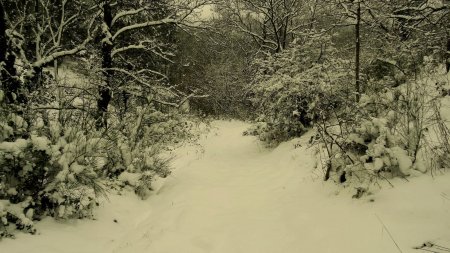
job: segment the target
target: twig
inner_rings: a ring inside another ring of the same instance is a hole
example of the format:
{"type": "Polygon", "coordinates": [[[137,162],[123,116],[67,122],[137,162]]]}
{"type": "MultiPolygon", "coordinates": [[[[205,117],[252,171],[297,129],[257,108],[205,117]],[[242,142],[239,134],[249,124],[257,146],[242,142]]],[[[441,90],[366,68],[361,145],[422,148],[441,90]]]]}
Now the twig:
{"type": "Polygon", "coordinates": [[[401,249],[397,243],[394,239],[392,235],[386,226],[382,221],[378,215],[376,213],[375,215],[379,221],[382,225],[383,227],[387,232],[393,242],[397,248],[400,253],[403,253],[401,249]]]}
{"type": "Polygon", "coordinates": [[[416,249],[430,252],[439,253],[441,252],[438,252],[441,251],[450,252],[450,248],[438,245],[431,242],[426,242],[421,245],[417,247],[414,247],[414,249],[416,249]],[[440,250],[438,251],[436,250],[440,250]]]}

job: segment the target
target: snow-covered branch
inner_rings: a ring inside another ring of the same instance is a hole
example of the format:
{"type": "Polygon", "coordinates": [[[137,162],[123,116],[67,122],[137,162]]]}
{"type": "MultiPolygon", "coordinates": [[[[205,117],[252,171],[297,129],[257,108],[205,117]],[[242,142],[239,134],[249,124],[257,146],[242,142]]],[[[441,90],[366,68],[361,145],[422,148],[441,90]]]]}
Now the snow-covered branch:
{"type": "Polygon", "coordinates": [[[112,40],[115,40],[118,36],[127,31],[139,29],[154,26],[158,26],[166,24],[176,24],[180,22],[176,19],[175,19],[168,17],[160,20],[143,22],[144,23],[139,23],[127,26],[121,28],[112,36],[112,40]]]}
{"type": "Polygon", "coordinates": [[[167,76],[157,71],[156,71],[149,69],[143,69],[138,71],[137,70],[137,74],[143,74],[147,72],[153,75],[156,75],[162,77],[162,78],[167,80],[168,78],[167,76]]]}
{"type": "Polygon", "coordinates": [[[155,40],[143,40],[145,41],[140,41],[139,44],[136,44],[130,45],[115,49],[112,52],[112,56],[113,56],[119,53],[125,52],[129,50],[140,49],[145,49],[149,47],[145,45],[151,43],[155,43],[155,40]]]}
{"type": "Polygon", "coordinates": [[[146,10],[148,8],[146,7],[142,7],[142,8],[130,10],[119,12],[119,13],[115,15],[112,21],[112,25],[114,25],[117,20],[119,20],[119,19],[127,16],[139,14],[141,12],[146,10]]]}
{"type": "MultiPolygon", "coordinates": [[[[171,93],[173,93],[173,91],[172,91],[168,88],[160,86],[155,86],[157,85],[148,82],[137,76],[137,74],[131,72],[121,68],[111,68],[107,69],[103,69],[103,71],[112,71],[124,74],[129,77],[131,78],[138,83],[144,86],[153,90],[165,90],[171,93]]],[[[158,73],[160,72],[152,71],[147,69],[146,71],[148,71],[154,74],[162,75],[164,74],[158,73]]],[[[144,73],[140,71],[136,73],[144,73]]]]}
{"type": "Polygon", "coordinates": [[[159,104],[165,105],[177,108],[179,108],[188,100],[192,98],[205,98],[210,96],[208,95],[198,95],[194,93],[191,94],[186,96],[181,100],[177,103],[164,101],[158,99],[154,99],[154,98],[149,101],[151,102],[155,102],[159,104]]]}
{"type": "Polygon", "coordinates": [[[59,58],[67,56],[74,55],[85,49],[87,44],[93,39],[92,34],[95,33],[95,28],[93,32],[90,30],[94,23],[96,18],[99,13],[97,13],[90,21],[87,30],[87,36],[85,40],[80,44],[71,49],[59,51],[53,53],[49,55],[45,56],[31,64],[33,68],[34,67],[40,68],[47,64],[48,64],[59,58]]]}
{"type": "Polygon", "coordinates": [[[38,68],[42,67],[47,64],[52,62],[57,59],[65,56],[74,55],[83,50],[86,46],[88,42],[92,40],[92,38],[88,37],[84,42],[73,48],[69,50],[58,51],[40,59],[32,64],[33,67],[38,67],[38,68]]]}

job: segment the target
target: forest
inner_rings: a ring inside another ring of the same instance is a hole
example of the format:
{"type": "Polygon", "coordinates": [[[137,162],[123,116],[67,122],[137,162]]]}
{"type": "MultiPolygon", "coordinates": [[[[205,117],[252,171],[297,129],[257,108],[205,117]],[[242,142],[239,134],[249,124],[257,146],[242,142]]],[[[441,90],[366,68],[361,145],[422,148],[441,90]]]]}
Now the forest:
{"type": "MultiPolygon", "coordinates": [[[[260,203],[255,188],[243,188],[235,181],[245,177],[267,187],[267,207],[280,204],[283,198],[268,197],[279,192],[267,178],[289,181],[293,178],[314,177],[300,191],[311,192],[308,198],[324,198],[326,189],[347,193],[330,199],[351,207],[348,201],[373,202],[379,192],[405,187],[415,192],[436,190],[447,202],[450,157],[450,0],[0,0],[0,252],[23,252],[10,242],[34,238],[45,231],[49,219],[64,225],[79,220],[86,222],[99,219],[104,203],[123,196],[140,201],[136,208],[154,208],[159,198],[171,201],[171,188],[184,186],[187,195],[202,183],[213,182],[202,194],[212,191],[203,204],[222,205],[213,201],[232,193],[242,197],[242,203],[260,203]],[[188,145],[205,155],[204,163],[179,159],[188,145]],[[225,174],[209,175],[227,164],[241,169],[225,174]],[[214,193],[228,182],[235,182],[234,188],[214,193]],[[251,151],[249,145],[257,145],[259,157],[251,151]],[[427,184],[422,181],[437,177],[437,181],[427,184]],[[215,131],[216,135],[207,140],[205,136],[215,131]],[[266,170],[262,161],[272,164],[266,170]]],[[[338,247],[331,250],[294,247],[277,248],[262,238],[278,239],[270,234],[257,234],[259,246],[247,244],[238,249],[224,242],[221,249],[209,248],[213,239],[194,241],[198,248],[164,248],[163,240],[185,241],[180,233],[164,239],[152,239],[161,243],[153,252],[303,252],[384,252],[380,248],[344,250],[338,247]]],[[[450,252],[450,223],[446,222],[437,243],[425,242],[428,238],[417,238],[415,251],[450,252]]],[[[395,252],[404,252],[379,216],[378,222],[388,234],[387,244],[395,252]]],[[[141,248],[119,249],[101,251],[91,248],[73,252],[148,252],[141,248]]],[[[448,221],[449,202],[434,218],[448,221]]],[[[251,223],[243,218],[242,223],[255,230],[265,230],[260,223],[251,223]]],[[[207,211],[199,210],[196,215],[208,215],[207,211]]],[[[393,207],[386,204],[379,209],[388,210],[393,207]]],[[[426,208],[438,209],[435,202],[426,208]]],[[[430,197],[423,193],[423,198],[432,201],[430,197]]],[[[42,247],[42,252],[54,252],[42,247]]]]}

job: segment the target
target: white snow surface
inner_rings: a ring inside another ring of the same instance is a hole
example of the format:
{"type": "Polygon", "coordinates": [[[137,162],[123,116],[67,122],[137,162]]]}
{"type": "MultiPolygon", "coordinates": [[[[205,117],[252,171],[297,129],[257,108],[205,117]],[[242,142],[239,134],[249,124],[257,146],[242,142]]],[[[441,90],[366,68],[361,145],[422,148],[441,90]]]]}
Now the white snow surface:
{"type": "Polygon", "coordinates": [[[450,247],[450,175],[422,175],[403,180],[392,180],[394,188],[384,184],[380,190],[372,195],[361,199],[351,199],[353,189],[343,189],[331,182],[324,183],[313,167],[315,163],[313,148],[306,148],[311,133],[301,138],[284,143],[274,150],[265,149],[254,137],[241,135],[248,125],[238,121],[215,121],[213,130],[200,141],[204,149],[192,145],[176,150],[177,158],[174,162],[175,171],[167,179],[156,182],[156,189],[147,200],[140,200],[132,192],[126,192],[121,196],[113,195],[96,210],[96,220],[56,221],[49,217],[37,223],[38,235],[18,234],[16,239],[5,239],[0,242],[0,252],[17,253],[39,252],[46,253],[133,253],[147,252],[158,253],[234,253],[363,252],[420,252],[411,248],[427,241],[450,247]]]}

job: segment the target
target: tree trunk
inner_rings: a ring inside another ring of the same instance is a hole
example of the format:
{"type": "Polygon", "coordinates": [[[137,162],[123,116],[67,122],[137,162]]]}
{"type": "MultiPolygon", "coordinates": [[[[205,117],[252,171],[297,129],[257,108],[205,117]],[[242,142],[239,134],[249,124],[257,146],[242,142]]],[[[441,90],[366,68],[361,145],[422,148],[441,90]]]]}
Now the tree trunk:
{"type": "Polygon", "coordinates": [[[112,20],[113,18],[112,13],[111,6],[109,1],[105,1],[103,6],[104,16],[104,23],[107,29],[104,34],[105,38],[102,43],[102,64],[104,79],[104,83],[98,88],[99,94],[99,98],[97,101],[98,112],[97,121],[97,128],[107,127],[107,114],[108,106],[111,100],[112,96],[111,91],[113,75],[113,70],[110,69],[113,67],[112,55],[113,45],[111,39],[107,34],[111,32],[112,20]]]}
{"type": "Polygon", "coordinates": [[[131,94],[125,91],[122,91],[122,95],[123,109],[121,109],[121,115],[123,118],[126,114],[128,110],[128,103],[131,96],[131,94]]]}
{"type": "Polygon", "coordinates": [[[6,60],[7,47],[6,24],[4,8],[2,3],[0,0],[0,62],[5,62],[6,60]]]}
{"type": "Polygon", "coordinates": [[[7,103],[12,104],[18,102],[23,103],[27,102],[25,96],[19,94],[20,82],[17,77],[17,72],[15,68],[15,55],[11,53],[11,49],[8,44],[8,39],[6,33],[7,28],[6,23],[4,6],[0,1],[0,62],[3,62],[3,67],[1,71],[1,79],[2,89],[4,90],[7,103]]]}
{"type": "MultiPolygon", "coordinates": [[[[36,21],[36,26],[35,30],[36,34],[35,43],[35,60],[37,61],[41,60],[42,55],[41,54],[41,49],[42,43],[41,34],[42,26],[41,28],[42,19],[40,2],[39,0],[35,0],[34,14],[36,21]]],[[[28,89],[29,93],[37,89],[42,86],[43,80],[43,68],[41,67],[33,67],[33,75],[27,80],[25,84],[28,89]]]]}
{"type": "Polygon", "coordinates": [[[289,18],[288,15],[285,19],[284,26],[282,30],[283,34],[282,32],[282,45],[283,49],[287,48],[288,44],[288,30],[289,22],[289,18]]]}
{"type": "Polygon", "coordinates": [[[355,31],[355,60],[355,83],[356,97],[356,101],[359,102],[361,94],[360,73],[360,55],[361,51],[360,44],[360,34],[361,14],[361,6],[359,1],[357,4],[356,20],[355,31]]]}
{"type": "MultiPolygon", "coordinates": [[[[450,71],[450,16],[448,12],[447,15],[447,16],[443,23],[443,29],[445,30],[446,38],[446,42],[444,55],[444,59],[447,73],[449,73],[450,71]]],[[[446,0],[448,1],[444,1],[447,6],[447,12],[450,8],[450,0],[446,0]]]]}
{"type": "Polygon", "coordinates": [[[450,72],[450,32],[448,32],[447,35],[446,54],[446,69],[447,73],[450,72]]]}

